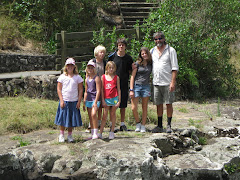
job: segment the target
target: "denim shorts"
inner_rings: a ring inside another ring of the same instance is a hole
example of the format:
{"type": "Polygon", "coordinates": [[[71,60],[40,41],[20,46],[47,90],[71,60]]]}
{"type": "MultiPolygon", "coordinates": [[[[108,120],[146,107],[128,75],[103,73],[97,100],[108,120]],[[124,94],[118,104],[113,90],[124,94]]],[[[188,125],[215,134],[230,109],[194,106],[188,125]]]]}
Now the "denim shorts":
{"type": "Polygon", "coordinates": [[[107,106],[115,106],[118,102],[118,95],[117,97],[106,99],[105,98],[105,103],[106,101],[107,106]]]}
{"type": "Polygon", "coordinates": [[[149,97],[151,96],[151,92],[150,85],[145,85],[135,84],[134,87],[134,93],[135,97],[149,97]]]}
{"type": "MultiPolygon", "coordinates": [[[[86,101],[85,103],[86,107],[91,108],[92,108],[93,105],[95,101],[86,101]]],[[[99,100],[97,103],[97,107],[99,108],[101,103],[99,100]]]]}

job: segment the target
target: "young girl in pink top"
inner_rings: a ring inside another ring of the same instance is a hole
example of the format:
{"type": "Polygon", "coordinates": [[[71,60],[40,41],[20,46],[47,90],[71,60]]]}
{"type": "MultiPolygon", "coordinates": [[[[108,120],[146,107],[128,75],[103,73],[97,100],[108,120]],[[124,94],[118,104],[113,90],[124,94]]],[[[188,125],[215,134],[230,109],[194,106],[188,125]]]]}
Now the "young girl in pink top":
{"type": "Polygon", "coordinates": [[[57,88],[57,92],[60,100],[54,123],[60,126],[60,129],[59,142],[63,142],[65,141],[64,136],[64,131],[67,126],[68,132],[68,142],[73,142],[72,131],[73,127],[77,127],[82,126],[81,114],[79,109],[83,93],[83,81],[82,77],[78,74],[77,67],[75,64],[75,60],[72,58],[68,58],[66,61],[64,68],[64,73],[60,75],[60,76],[57,81],[58,81],[57,88]]]}
{"type": "Polygon", "coordinates": [[[98,129],[97,112],[100,105],[100,101],[99,99],[101,92],[101,81],[99,75],[98,77],[95,68],[96,64],[92,61],[89,61],[87,65],[86,71],[87,77],[85,80],[85,84],[84,103],[83,109],[85,112],[85,105],[87,108],[88,114],[90,122],[91,132],[92,136],[88,139],[96,139],[98,138],[97,133],[98,129]]]}
{"type": "Polygon", "coordinates": [[[114,131],[116,120],[116,109],[119,107],[121,98],[120,84],[120,80],[118,76],[116,74],[116,65],[113,61],[109,61],[106,66],[105,70],[105,74],[101,76],[103,77],[101,78],[102,82],[102,104],[104,108],[104,112],[100,130],[100,134],[97,136],[100,138],[102,138],[102,133],[104,128],[106,124],[107,114],[108,116],[108,112],[110,109],[110,119],[112,123],[111,130],[109,134],[109,139],[114,139],[114,131]]]}

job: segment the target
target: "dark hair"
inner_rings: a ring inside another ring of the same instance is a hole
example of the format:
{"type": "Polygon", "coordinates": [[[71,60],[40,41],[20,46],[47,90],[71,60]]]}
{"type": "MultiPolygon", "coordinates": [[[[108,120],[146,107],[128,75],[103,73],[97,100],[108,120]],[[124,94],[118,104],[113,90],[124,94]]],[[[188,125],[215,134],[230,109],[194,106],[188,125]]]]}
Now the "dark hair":
{"type": "Polygon", "coordinates": [[[126,48],[127,46],[127,40],[124,38],[119,38],[117,41],[116,45],[117,47],[119,43],[121,43],[125,44],[126,48]]]}
{"type": "Polygon", "coordinates": [[[148,60],[147,58],[147,64],[152,64],[152,57],[148,48],[146,47],[142,47],[140,50],[137,61],[140,65],[143,65],[143,59],[141,55],[141,52],[144,51],[146,52],[149,58],[148,60]]]}

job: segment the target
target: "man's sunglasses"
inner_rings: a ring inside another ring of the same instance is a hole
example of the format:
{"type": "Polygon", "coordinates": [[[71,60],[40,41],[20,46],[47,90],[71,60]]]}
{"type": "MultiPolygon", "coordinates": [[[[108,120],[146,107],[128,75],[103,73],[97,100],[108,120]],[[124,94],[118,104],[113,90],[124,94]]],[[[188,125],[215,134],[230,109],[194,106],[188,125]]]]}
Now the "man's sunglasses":
{"type": "Polygon", "coordinates": [[[164,38],[156,38],[153,40],[162,40],[164,38]]]}

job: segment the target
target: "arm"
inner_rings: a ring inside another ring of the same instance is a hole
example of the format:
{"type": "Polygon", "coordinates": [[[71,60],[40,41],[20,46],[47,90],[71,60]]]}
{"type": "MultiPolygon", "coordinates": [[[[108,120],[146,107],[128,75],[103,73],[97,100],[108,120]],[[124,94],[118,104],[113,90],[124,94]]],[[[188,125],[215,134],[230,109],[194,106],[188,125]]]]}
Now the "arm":
{"type": "Polygon", "coordinates": [[[57,87],[57,92],[59,97],[60,103],[60,107],[63,109],[65,106],[65,104],[63,100],[62,91],[62,83],[58,82],[57,87]]]}
{"type": "Polygon", "coordinates": [[[88,89],[87,83],[87,79],[85,79],[85,90],[84,94],[83,107],[83,111],[86,111],[85,106],[87,95],[87,87],[88,89]]]}
{"type": "Polygon", "coordinates": [[[117,88],[119,100],[117,104],[114,106],[119,107],[120,106],[121,100],[121,95],[120,84],[120,80],[118,76],[117,78],[117,88]]]}
{"type": "Polygon", "coordinates": [[[77,109],[81,108],[80,107],[81,100],[83,95],[83,83],[82,82],[78,84],[78,102],[76,106],[77,109]]]}
{"type": "Polygon", "coordinates": [[[134,69],[133,69],[131,78],[130,79],[130,88],[131,90],[130,90],[129,94],[130,98],[134,98],[134,91],[131,91],[133,89],[134,87],[134,80],[137,72],[137,68],[136,68],[134,69]]]}
{"type": "Polygon", "coordinates": [[[102,89],[101,87],[102,97],[102,106],[105,107],[107,106],[104,98],[104,88],[103,77],[101,77],[101,85],[102,89]]]}
{"type": "Polygon", "coordinates": [[[173,92],[175,90],[176,80],[177,74],[177,70],[173,70],[172,73],[172,78],[169,88],[170,92],[173,92]]]}
{"type": "Polygon", "coordinates": [[[94,102],[93,107],[98,108],[97,105],[97,101],[98,103],[101,92],[101,81],[99,77],[100,76],[96,76],[95,80],[96,84],[96,91],[97,89],[96,97],[94,102]]]}

